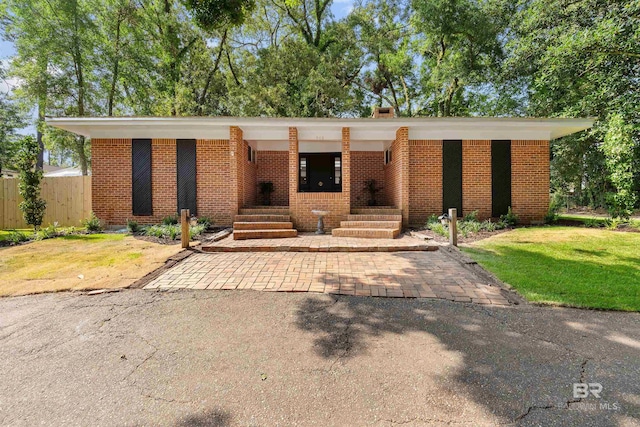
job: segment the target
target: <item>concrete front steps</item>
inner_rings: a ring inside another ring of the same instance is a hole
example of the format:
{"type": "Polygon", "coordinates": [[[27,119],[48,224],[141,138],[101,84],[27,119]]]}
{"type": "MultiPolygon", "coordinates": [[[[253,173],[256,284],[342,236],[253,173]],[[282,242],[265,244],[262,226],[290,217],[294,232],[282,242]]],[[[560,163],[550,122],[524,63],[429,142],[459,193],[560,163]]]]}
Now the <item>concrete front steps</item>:
{"type": "Polygon", "coordinates": [[[356,208],[352,209],[352,214],[348,215],[347,221],[341,221],[340,228],[332,229],[332,235],[338,237],[377,238],[383,238],[391,239],[395,238],[401,233],[402,225],[402,217],[400,208],[386,207],[376,207],[356,208]]]}
{"type": "Polygon", "coordinates": [[[293,228],[293,224],[291,221],[288,207],[275,207],[257,206],[259,207],[246,208],[240,209],[239,215],[236,215],[233,227],[233,240],[262,239],[297,237],[297,230],[293,228]]]}

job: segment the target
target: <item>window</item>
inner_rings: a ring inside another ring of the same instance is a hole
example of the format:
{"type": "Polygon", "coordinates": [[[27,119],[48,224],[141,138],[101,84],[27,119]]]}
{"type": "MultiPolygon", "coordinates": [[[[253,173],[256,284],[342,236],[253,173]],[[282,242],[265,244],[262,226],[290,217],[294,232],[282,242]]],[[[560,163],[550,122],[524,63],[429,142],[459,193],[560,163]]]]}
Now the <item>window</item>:
{"type": "Polygon", "coordinates": [[[341,158],[336,156],[335,158],[334,156],[334,185],[337,185],[336,186],[341,184],[341,158]]]}
{"type": "Polygon", "coordinates": [[[252,161],[254,164],[257,163],[257,158],[256,154],[257,154],[255,149],[253,149],[252,152],[252,158],[251,156],[252,161]]]}
{"type": "Polygon", "coordinates": [[[385,152],[385,164],[388,164],[392,162],[392,149],[390,146],[385,152]]]}
{"type": "Polygon", "coordinates": [[[251,146],[247,145],[247,158],[248,162],[252,162],[252,150],[251,146]]]}
{"type": "Polygon", "coordinates": [[[300,172],[299,183],[301,190],[304,186],[305,190],[308,186],[307,159],[307,157],[302,157],[301,155],[300,160],[300,164],[299,170],[300,172]]]}

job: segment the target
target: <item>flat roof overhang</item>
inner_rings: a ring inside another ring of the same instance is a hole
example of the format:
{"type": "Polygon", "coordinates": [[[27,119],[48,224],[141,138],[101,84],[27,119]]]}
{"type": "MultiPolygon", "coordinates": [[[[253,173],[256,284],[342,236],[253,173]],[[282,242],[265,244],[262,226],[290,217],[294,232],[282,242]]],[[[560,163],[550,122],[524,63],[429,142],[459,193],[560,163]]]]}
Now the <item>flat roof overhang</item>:
{"type": "Polygon", "coordinates": [[[183,117],[60,117],[46,119],[46,124],[91,138],[110,138],[229,139],[229,128],[234,125],[242,129],[245,141],[287,141],[290,127],[297,128],[299,141],[341,141],[343,127],[350,128],[350,140],[371,141],[393,141],[398,128],[408,127],[410,140],[501,140],[551,140],[589,129],[594,123],[594,118],[492,118],[488,117],[406,118],[307,118],[183,117]]]}

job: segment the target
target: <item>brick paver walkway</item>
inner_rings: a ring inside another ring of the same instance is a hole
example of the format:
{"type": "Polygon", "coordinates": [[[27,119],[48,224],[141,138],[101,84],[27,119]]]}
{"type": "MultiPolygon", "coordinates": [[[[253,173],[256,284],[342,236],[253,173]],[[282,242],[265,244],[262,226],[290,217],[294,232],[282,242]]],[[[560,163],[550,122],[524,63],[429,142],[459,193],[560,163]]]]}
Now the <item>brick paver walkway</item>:
{"type": "Polygon", "coordinates": [[[455,301],[485,304],[507,305],[508,301],[501,295],[499,287],[488,285],[447,255],[436,252],[354,253],[319,252],[302,253],[288,252],[271,252],[203,253],[190,256],[145,286],[145,289],[167,289],[178,288],[201,289],[250,289],[264,291],[282,291],[317,292],[346,295],[369,296],[439,298],[455,301]]]}

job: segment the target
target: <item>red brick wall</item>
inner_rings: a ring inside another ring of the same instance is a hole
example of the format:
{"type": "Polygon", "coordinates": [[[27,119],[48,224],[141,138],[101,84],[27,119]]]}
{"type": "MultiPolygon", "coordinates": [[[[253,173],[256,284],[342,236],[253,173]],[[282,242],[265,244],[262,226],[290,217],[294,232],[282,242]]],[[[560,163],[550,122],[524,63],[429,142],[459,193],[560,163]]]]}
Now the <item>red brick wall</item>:
{"type": "MultiPolygon", "coordinates": [[[[271,195],[271,204],[274,206],[289,206],[289,188],[288,165],[288,152],[284,151],[259,151],[257,155],[257,182],[268,181],[272,182],[274,186],[274,191],[271,195]]],[[[261,196],[257,194],[257,204],[262,204],[261,196]]]]}
{"type": "MultiPolygon", "coordinates": [[[[353,151],[351,155],[351,205],[355,207],[358,206],[367,206],[370,197],[369,192],[365,190],[365,185],[368,180],[372,179],[376,180],[377,187],[385,187],[384,152],[378,151],[353,151]]],[[[378,205],[385,205],[386,201],[384,189],[377,193],[377,199],[378,205]]]]}
{"type": "MultiPolygon", "coordinates": [[[[92,139],[92,208],[98,217],[110,225],[124,225],[127,219],[133,219],[142,224],[159,223],[164,216],[177,214],[176,165],[176,144],[174,139],[152,139],[152,192],[153,216],[133,216],[132,211],[131,139],[92,139]]],[[[231,225],[232,199],[236,189],[230,182],[229,141],[198,140],[196,144],[197,170],[197,200],[198,214],[212,217],[217,225],[231,225]]]]}
{"type": "Polygon", "coordinates": [[[549,141],[523,141],[513,140],[511,144],[512,175],[512,210],[519,216],[521,223],[526,223],[543,220],[549,206],[550,160],[549,141]]]}
{"type": "Polygon", "coordinates": [[[212,217],[216,226],[230,226],[232,222],[231,212],[233,208],[232,201],[235,188],[230,185],[230,167],[229,140],[197,140],[196,150],[197,166],[197,206],[199,215],[212,217]]]}
{"type": "Polygon", "coordinates": [[[486,219],[491,217],[492,209],[492,185],[491,152],[491,140],[464,140],[462,144],[463,204],[463,216],[477,210],[478,216],[482,219],[486,219]]]}
{"type": "Polygon", "coordinates": [[[442,202],[442,140],[411,140],[409,144],[409,169],[410,173],[409,186],[409,224],[416,226],[423,226],[431,214],[441,215],[443,211],[442,202]]]}
{"type": "Polygon", "coordinates": [[[387,203],[397,208],[402,209],[403,225],[408,225],[410,209],[409,200],[409,163],[410,159],[409,154],[408,128],[402,127],[397,130],[395,139],[392,144],[392,161],[384,167],[385,177],[385,197],[387,203]]]}
{"type": "Polygon", "coordinates": [[[290,188],[289,201],[290,211],[294,225],[299,231],[316,231],[317,217],[310,212],[315,209],[322,210],[327,210],[331,213],[325,217],[324,222],[326,231],[339,227],[340,221],[346,220],[346,216],[350,213],[351,187],[350,173],[351,169],[350,133],[348,128],[343,128],[342,133],[342,193],[298,193],[298,149],[297,128],[289,128],[289,162],[290,188]]]}
{"type": "MultiPolygon", "coordinates": [[[[132,187],[131,164],[131,139],[92,139],[91,144],[92,166],[92,209],[95,214],[108,225],[119,224],[125,224],[127,218],[133,219],[132,210],[132,187]]],[[[141,222],[148,217],[140,217],[141,222]]]]}

